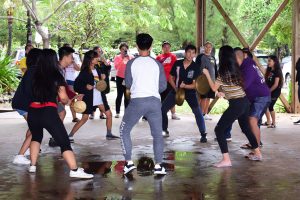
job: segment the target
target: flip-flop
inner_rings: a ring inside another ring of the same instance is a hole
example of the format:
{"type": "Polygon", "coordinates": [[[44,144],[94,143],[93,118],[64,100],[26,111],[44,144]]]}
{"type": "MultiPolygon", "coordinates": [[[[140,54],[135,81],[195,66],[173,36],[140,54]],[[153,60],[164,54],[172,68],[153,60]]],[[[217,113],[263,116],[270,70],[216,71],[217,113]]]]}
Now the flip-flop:
{"type": "Polygon", "coordinates": [[[253,154],[254,155],[249,155],[248,159],[254,161],[262,161],[262,156],[258,156],[253,154]]]}
{"type": "Polygon", "coordinates": [[[268,125],[267,128],[276,128],[276,125],[274,124],[270,124],[272,125],[268,125]]]}
{"type": "Polygon", "coordinates": [[[245,158],[249,158],[252,154],[253,155],[255,154],[252,152],[248,153],[250,154],[244,156],[245,158]]]}
{"type": "Polygon", "coordinates": [[[252,146],[251,145],[247,143],[248,144],[245,144],[241,146],[240,147],[240,148],[245,149],[252,149],[252,146]]]}
{"type": "Polygon", "coordinates": [[[267,126],[272,125],[266,122],[265,122],[260,125],[262,126],[267,126]]]}

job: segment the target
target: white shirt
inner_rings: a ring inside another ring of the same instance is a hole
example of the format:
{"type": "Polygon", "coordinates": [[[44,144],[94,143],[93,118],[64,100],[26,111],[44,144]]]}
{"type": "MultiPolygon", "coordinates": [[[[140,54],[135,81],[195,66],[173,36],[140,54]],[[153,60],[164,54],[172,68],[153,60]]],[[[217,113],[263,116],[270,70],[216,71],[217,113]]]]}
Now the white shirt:
{"type": "MultiPolygon", "coordinates": [[[[95,87],[93,90],[93,106],[97,106],[103,104],[101,93],[102,92],[98,91],[95,87]]],[[[95,68],[93,71],[92,69],[93,76],[94,74],[95,86],[97,81],[98,82],[99,81],[99,77],[97,72],[95,68]]]]}
{"type": "MultiPolygon", "coordinates": [[[[76,77],[78,76],[78,72],[75,70],[74,65],[75,64],[72,64],[68,66],[65,69],[65,80],[75,81],[76,77]]],[[[79,54],[75,54],[74,52],[73,56],[75,63],[80,66],[81,64],[80,59],[78,55],[79,54]]]]}
{"type": "MultiPolygon", "coordinates": [[[[131,98],[140,98],[149,97],[153,96],[159,99],[160,99],[159,88],[160,74],[163,69],[160,63],[154,59],[148,56],[149,57],[138,57],[127,64],[128,70],[130,70],[132,78],[132,83],[130,89],[131,94],[131,98]]],[[[126,78],[125,76],[125,80],[126,82],[126,78]]],[[[164,74],[161,75],[165,76],[164,74]]]]}

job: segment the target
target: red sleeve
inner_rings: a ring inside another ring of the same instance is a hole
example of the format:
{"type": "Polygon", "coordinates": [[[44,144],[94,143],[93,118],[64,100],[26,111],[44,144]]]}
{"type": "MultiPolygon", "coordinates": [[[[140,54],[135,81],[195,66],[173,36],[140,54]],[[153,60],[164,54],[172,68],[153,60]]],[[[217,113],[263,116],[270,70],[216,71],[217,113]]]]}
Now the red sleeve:
{"type": "Polygon", "coordinates": [[[160,59],[160,57],[162,56],[158,55],[156,58],[156,60],[160,62],[161,57],[160,59]]]}
{"type": "Polygon", "coordinates": [[[171,66],[175,65],[174,64],[177,60],[176,54],[175,56],[173,53],[172,57],[171,66]]]}

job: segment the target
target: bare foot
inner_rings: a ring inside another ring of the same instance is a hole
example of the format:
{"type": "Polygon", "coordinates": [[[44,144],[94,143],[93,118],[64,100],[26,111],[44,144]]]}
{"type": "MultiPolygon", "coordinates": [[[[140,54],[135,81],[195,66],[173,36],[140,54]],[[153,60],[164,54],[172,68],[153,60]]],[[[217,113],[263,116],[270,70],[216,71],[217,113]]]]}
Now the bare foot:
{"type": "Polygon", "coordinates": [[[230,160],[228,161],[222,160],[222,161],[214,165],[214,167],[220,168],[225,167],[231,167],[232,165],[230,160]]]}

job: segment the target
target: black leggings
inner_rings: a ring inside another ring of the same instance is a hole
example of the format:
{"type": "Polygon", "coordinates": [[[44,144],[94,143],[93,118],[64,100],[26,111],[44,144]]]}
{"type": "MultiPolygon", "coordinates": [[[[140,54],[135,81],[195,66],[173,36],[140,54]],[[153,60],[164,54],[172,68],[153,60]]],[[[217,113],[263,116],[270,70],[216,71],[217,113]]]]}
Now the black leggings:
{"type": "Polygon", "coordinates": [[[251,132],[249,121],[249,105],[250,105],[248,100],[245,96],[244,98],[233,99],[229,100],[229,106],[225,112],[224,112],[216,126],[215,129],[216,136],[222,153],[228,153],[228,148],[226,138],[226,134],[227,130],[234,122],[237,118],[242,131],[246,136],[253,149],[257,148],[258,146],[256,138],[252,131],[251,132]]]}
{"type": "Polygon", "coordinates": [[[32,134],[32,140],[30,141],[34,141],[40,143],[41,143],[43,138],[43,129],[45,128],[50,134],[61,148],[61,153],[68,150],[72,151],[71,145],[68,137],[67,132],[57,112],[57,108],[48,106],[50,107],[38,108],[29,108],[28,113],[28,125],[30,130],[32,134]]]}
{"type": "Polygon", "coordinates": [[[269,110],[270,112],[274,111],[274,104],[275,106],[277,99],[278,101],[279,96],[278,96],[273,97],[272,95],[271,100],[271,102],[269,106],[269,110]]]}
{"type": "Polygon", "coordinates": [[[124,101],[125,109],[128,105],[129,101],[130,100],[126,99],[125,94],[126,89],[125,85],[122,84],[124,80],[125,79],[117,76],[116,79],[117,92],[116,105],[116,113],[118,114],[120,113],[120,109],[123,96],[124,96],[124,101]]]}

